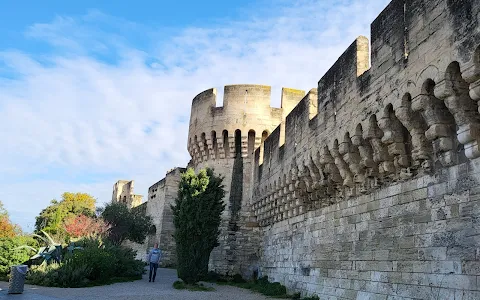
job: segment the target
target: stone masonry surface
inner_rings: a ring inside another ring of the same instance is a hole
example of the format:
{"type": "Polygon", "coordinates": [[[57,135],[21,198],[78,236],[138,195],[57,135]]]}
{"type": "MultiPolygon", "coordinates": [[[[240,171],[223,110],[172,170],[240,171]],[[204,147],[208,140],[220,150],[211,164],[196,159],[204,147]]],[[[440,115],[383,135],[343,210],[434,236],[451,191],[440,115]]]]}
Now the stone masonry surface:
{"type": "Polygon", "coordinates": [[[263,164],[257,149],[253,203],[253,209],[262,229],[261,260],[261,273],[285,284],[291,289],[317,294],[323,299],[480,299],[478,280],[480,275],[479,212],[479,116],[477,103],[480,99],[480,1],[433,1],[392,1],[372,24],[371,69],[365,70],[366,37],[359,37],[319,81],[316,99],[305,97],[286,118],[285,143],[279,147],[280,132],[278,128],[265,140],[263,164]]]}
{"type": "MultiPolygon", "coordinates": [[[[281,108],[270,108],[270,87],[259,85],[233,85],[225,87],[223,107],[216,107],[216,89],[206,90],[195,97],[192,104],[188,142],[188,150],[192,158],[188,166],[198,170],[207,166],[224,176],[227,192],[219,245],[210,257],[210,268],[220,273],[250,277],[255,271],[287,286],[291,292],[298,291],[304,295],[317,294],[322,299],[480,299],[480,112],[480,0],[393,0],[371,24],[371,40],[361,36],[355,40],[319,81],[317,87],[307,92],[283,88],[281,108]]],[[[156,225],[159,236],[170,221],[160,214],[156,225]]]]}
{"type": "Polygon", "coordinates": [[[155,243],[159,243],[159,247],[162,251],[162,258],[160,264],[161,267],[170,267],[176,265],[175,243],[173,237],[174,230],[173,219],[173,213],[170,207],[174,202],[177,195],[178,187],[180,180],[180,174],[185,170],[182,168],[174,168],[168,172],[164,178],[150,187],[148,191],[148,201],[132,208],[152,217],[154,228],[153,232],[146,239],[143,244],[139,244],[128,241],[125,242],[125,246],[128,246],[137,251],[137,259],[145,261],[149,250],[153,247],[155,243]]]}

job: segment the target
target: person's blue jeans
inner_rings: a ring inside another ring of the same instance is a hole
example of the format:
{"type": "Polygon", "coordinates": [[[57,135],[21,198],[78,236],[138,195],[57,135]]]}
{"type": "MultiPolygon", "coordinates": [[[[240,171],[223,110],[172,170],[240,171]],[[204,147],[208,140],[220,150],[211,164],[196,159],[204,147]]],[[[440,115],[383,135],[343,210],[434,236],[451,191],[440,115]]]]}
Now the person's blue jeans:
{"type": "Polygon", "coordinates": [[[153,283],[155,280],[156,274],[158,266],[158,265],[159,264],[150,262],[150,268],[149,277],[149,281],[152,281],[152,270],[153,272],[153,283]]]}

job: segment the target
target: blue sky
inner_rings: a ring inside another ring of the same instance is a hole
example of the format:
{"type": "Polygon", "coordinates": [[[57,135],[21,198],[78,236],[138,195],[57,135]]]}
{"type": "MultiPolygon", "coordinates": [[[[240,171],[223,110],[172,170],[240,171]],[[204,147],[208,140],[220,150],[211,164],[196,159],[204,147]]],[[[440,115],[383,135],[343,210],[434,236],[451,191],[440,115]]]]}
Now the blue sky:
{"type": "Polygon", "coordinates": [[[387,4],[386,0],[370,0],[367,8],[362,0],[334,0],[182,1],[32,1],[0,1],[0,139],[4,142],[0,148],[0,199],[9,211],[12,219],[26,230],[32,230],[36,215],[54,198],[59,198],[64,191],[91,193],[102,204],[110,200],[113,184],[119,179],[135,179],[136,193],[146,195],[148,187],[162,178],[166,171],[176,166],[185,166],[189,159],[186,147],[191,98],[204,90],[215,87],[219,90],[217,103],[221,105],[222,87],[227,84],[250,83],[272,85],[272,105],[279,107],[281,87],[288,87],[308,90],[314,87],[324,73],[359,34],[369,36],[369,25],[387,4]]]}

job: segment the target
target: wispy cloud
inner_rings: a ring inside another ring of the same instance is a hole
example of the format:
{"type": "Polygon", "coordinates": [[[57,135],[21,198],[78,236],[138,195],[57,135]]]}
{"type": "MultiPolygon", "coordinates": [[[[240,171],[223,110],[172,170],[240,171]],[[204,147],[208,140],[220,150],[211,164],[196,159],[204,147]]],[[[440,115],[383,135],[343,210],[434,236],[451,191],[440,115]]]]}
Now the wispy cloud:
{"type": "Polygon", "coordinates": [[[12,213],[13,218],[25,227],[50,200],[65,191],[88,191],[102,202],[110,200],[112,184],[118,179],[132,179],[136,181],[137,193],[146,194],[148,186],[162,178],[167,170],[175,166],[185,166],[189,159],[186,147],[191,98],[205,89],[217,87],[221,93],[223,84],[255,83],[272,85],[272,105],[279,106],[281,86],[305,89],[313,88],[322,75],[357,36],[369,34],[369,24],[386,5],[388,0],[370,1],[368,7],[361,0],[343,1],[306,0],[291,5],[288,0],[267,4],[256,10],[246,8],[242,20],[216,20],[211,27],[197,28],[188,27],[176,32],[167,28],[153,28],[143,24],[133,23],[94,11],[82,17],[58,16],[49,24],[34,24],[27,29],[25,38],[48,44],[48,52],[28,52],[16,50],[0,51],[0,139],[4,142],[0,152],[0,198],[12,213]]]}

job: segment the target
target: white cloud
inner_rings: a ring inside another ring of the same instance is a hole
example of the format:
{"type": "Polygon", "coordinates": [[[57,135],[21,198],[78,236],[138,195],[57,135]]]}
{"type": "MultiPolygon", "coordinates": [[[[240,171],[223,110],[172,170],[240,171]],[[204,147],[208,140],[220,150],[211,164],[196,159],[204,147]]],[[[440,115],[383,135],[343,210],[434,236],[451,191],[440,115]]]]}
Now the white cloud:
{"type": "Polygon", "coordinates": [[[189,159],[186,146],[191,99],[199,92],[216,86],[221,94],[223,84],[252,83],[272,85],[272,103],[279,107],[281,86],[308,90],[314,87],[323,74],[358,35],[368,35],[370,23],[389,1],[384,0],[370,1],[367,8],[364,1],[328,1],[312,0],[297,2],[292,7],[285,1],[266,6],[255,15],[246,8],[243,19],[235,22],[223,20],[211,28],[186,28],[173,37],[156,39],[164,30],[117,19],[94,11],[80,18],[59,15],[51,24],[34,24],[27,30],[26,37],[45,41],[51,45],[52,51],[41,54],[17,51],[0,51],[0,74],[10,74],[0,80],[0,139],[4,142],[0,152],[0,198],[15,219],[25,227],[52,198],[57,198],[65,191],[88,191],[102,202],[110,200],[112,186],[117,179],[135,179],[137,192],[146,195],[148,186],[162,178],[167,170],[175,166],[185,166],[189,159]],[[188,120],[182,124],[179,119],[188,120]]]}

